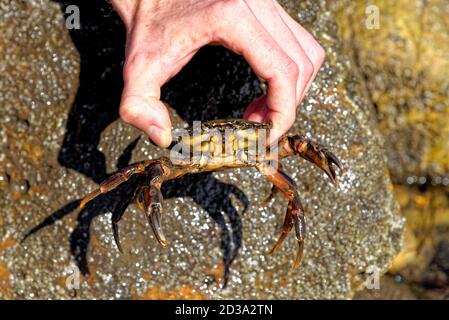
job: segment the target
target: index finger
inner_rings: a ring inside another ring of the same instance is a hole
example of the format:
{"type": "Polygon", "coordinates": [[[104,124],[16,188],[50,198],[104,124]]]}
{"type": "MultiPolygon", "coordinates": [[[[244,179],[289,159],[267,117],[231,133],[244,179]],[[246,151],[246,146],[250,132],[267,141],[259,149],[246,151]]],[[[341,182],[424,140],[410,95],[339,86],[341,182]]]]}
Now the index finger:
{"type": "Polygon", "coordinates": [[[266,100],[268,111],[265,121],[273,121],[273,128],[270,135],[270,142],[274,140],[287,131],[294,121],[296,110],[296,88],[299,72],[297,64],[288,56],[260,23],[249,8],[247,6],[241,7],[243,5],[233,6],[225,5],[225,8],[217,11],[220,12],[220,19],[214,20],[219,22],[217,35],[215,41],[219,42],[233,51],[243,55],[256,74],[268,82],[268,88],[266,100]],[[243,26],[242,21],[246,21],[243,26]]]}

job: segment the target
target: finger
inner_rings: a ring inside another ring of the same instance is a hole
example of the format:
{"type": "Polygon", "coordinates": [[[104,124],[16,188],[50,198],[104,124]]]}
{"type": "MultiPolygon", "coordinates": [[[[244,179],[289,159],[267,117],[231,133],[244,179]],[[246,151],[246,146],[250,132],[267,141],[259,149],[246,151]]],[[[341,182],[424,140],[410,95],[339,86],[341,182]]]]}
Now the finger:
{"type": "Polygon", "coordinates": [[[143,131],[153,142],[162,147],[168,147],[172,140],[171,133],[171,124],[167,110],[161,101],[156,98],[142,95],[132,95],[128,93],[123,94],[120,110],[120,118],[124,121],[143,131]]]}
{"type": "Polygon", "coordinates": [[[216,29],[216,40],[233,51],[242,54],[257,75],[268,81],[268,88],[266,100],[269,113],[277,115],[269,118],[273,121],[273,132],[276,132],[278,128],[288,128],[293,123],[296,106],[296,84],[299,72],[296,64],[277,43],[260,23],[248,7],[244,2],[219,2],[215,5],[223,6],[214,12],[220,12],[220,17],[215,17],[216,29]],[[245,27],[238,28],[241,21],[245,21],[245,27]]]}
{"type": "Polygon", "coordinates": [[[300,102],[306,88],[314,72],[314,66],[296,37],[281,17],[273,1],[271,0],[246,0],[248,5],[258,20],[288,55],[292,59],[295,61],[299,69],[299,76],[297,80],[296,89],[297,107],[300,102]]]}
{"type": "Polygon", "coordinates": [[[151,140],[161,147],[167,147],[171,141],[171,123],[168,112],[164,104],[160,100],[160,85],[156,79],[149,79],[147,72],[151,74],[151,68],[145,69],[137,67],[140,62],[133,62],[125,64],[124,73],[128,75],[124,77],[124,89],[122,95],[120,107],[120,116],[122,120],[145,132],[151,140]]]}
{"type": "Polygon", "coordinates": [[[244,115],[244,119],[246,119],[250,121],[253,121],[262,123],[266,117],[267,113],[268,113],[268,109],[266,101],[266,95],[262,95],[264,96],[259,97],[253,101],[251,103],[246,109],[244,115]]]}
{"type": "Polygon", "coordinates": [[[325,58],[325,52],[322,47],[311,34],[288,14],[277,1],[273,0],[275,6],[281,17],[297,39],[306,53],[313,65],[314,69],[313,73],[304,91],[304,95],[300,98],[302,99],[307,93],[319,70],[325,58]]]}

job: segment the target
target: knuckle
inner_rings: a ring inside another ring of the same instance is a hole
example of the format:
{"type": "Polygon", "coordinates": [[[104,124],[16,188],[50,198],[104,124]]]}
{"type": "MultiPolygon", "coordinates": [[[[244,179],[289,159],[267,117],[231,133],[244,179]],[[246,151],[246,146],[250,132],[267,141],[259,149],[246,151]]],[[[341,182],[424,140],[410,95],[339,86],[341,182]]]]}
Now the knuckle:
{"type": "Polygon", "coordinates": [[[314,72],[314,66],[310,59],[305,57],[306,58],[302,59],[300,67],[299,67],[301,75],[305,78],[311,78],[314,72]]]}
{"type": "Polygon", "coordinates": [[[120,107],[119,112],[120,118],[125,122],[131,124],[136,118],[138,116],[136,108],[132,107],[128,105],[125,105],[120,107]]]}
{"type": "Polygon", "coordinates": [[[284,64],[282,68],[284,72],[289,78],[296,79],[298,78],[300,70],[299,71],[299,67],[295,61],[289,58],[288,59],[284,64]]]}
{"type": "Polygon", "coordinates": [[[209,7],[210,13],[207,15],[211,17],[211,29],[213,29],[209,37],[212,41],[223,42],[228,34],[237,27],[238,27],[237,23],[241,23],[248,20],[248,8],[243,0],[218,0],[209,7]]]}
{"type": "Polygon", "coordinates": [[[324,49],[321,45],[318,45],[317,48],[316,53],[317,65],[320,66],[322,66],[321,65],[325,59],[326,55],[326,53],[324,49]]]}
{"type": "Polygon", "coordinates": [[[225,16],[229,17],[234,18],[240,15],[244,4],[244,0],[222,0],[216,2],[214,8],[216,14],[220,16],[225,16]]]}

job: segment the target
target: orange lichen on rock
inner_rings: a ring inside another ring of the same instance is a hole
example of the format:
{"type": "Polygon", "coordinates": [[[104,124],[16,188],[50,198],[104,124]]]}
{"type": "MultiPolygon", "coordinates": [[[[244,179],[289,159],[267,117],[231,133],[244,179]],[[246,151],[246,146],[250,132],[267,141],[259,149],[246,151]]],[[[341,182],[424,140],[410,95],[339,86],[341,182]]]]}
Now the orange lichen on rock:
{"type": "Polygon", "coordinates": [[[13,296],[10,294],[9,277],[10,273],[9,271],[4,264],[0,262],[0,298],[9,299],[13,296]]]}
{"type": "Polygon", "coordinates": [[[164,290],[158,287],[148,288],[146,292],[142,295],[139,295],[133,291],[132,295],[134,299],[139,300],[205,300],[209,298],[199,292],[193,288],[186,286],[182,286],[178,289],[170,290],[164,290]]]}
{"type": "Polygon", "coordinates": [[[8,248],[13,246],[18,243],[12,238],[14,237],[10,236],[3,240],[5,241],[0,242],[0,252],[8,248]]]}

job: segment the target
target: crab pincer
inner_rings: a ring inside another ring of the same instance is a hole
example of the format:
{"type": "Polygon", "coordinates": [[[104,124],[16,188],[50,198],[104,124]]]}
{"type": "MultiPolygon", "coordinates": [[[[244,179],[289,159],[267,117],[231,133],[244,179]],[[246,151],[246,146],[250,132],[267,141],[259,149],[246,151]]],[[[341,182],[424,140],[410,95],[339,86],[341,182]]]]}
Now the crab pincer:
{"type": "Polygon", "coordinates": [[[162,213],[162,203],[163,199],[159,188],[153,185],[143,189],[142,193],[145,213],[149,222],[153,232],[158,242],[163,246],[167,246],[167,241],[162,229],[161,225],[162,213]]]}
{"type": "Polygon", "coordinates": [[[296,134],[294,135],[288,136],[289,143],[294,149],[295,153],[296,153],[303,158],[311,162],[317,166],[326,173],[336,187],[338,187],[338,182],[336,174],[335,168],[338,168],[342,173],[343,169],[340,162],[336,156],[325,147],[319,143],[315,141],[308,139],[302,135],[296,134]]]}

